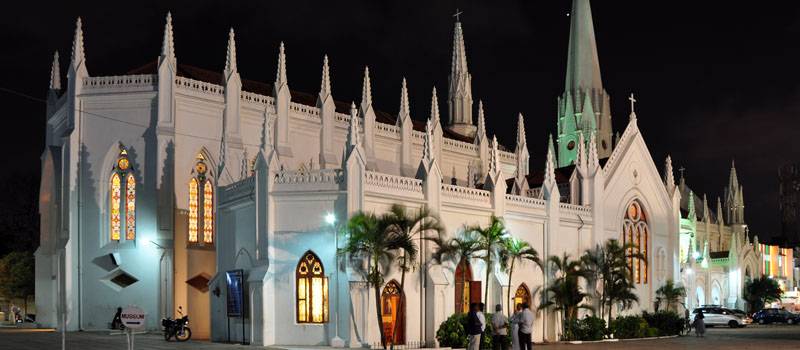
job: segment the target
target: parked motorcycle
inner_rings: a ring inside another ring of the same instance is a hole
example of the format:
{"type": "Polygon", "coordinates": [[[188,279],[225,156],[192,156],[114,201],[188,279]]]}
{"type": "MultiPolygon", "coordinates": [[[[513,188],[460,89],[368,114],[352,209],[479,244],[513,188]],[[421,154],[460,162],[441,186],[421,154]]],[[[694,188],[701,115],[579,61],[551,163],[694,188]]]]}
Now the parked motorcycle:
{"type": "Polygon", "coordinates": [[[162,325],[164,328],[164,337],[167,342],[173,337],[180,342],[188,341],[191,337],[191,329],[188,327],[189,321],[188,315],[183,315],[182,307],[178,306],[178,312],[182,317],[175,319],[170,318],[162,319],[162,325]]]}

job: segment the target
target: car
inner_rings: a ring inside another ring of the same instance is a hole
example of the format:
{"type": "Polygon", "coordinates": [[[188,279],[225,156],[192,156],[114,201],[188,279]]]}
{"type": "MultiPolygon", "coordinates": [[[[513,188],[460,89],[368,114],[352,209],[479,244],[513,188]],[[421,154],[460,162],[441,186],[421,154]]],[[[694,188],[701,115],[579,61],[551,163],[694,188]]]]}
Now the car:
{"type": "Polygon", "coordinates": [[[729,309],[717,306],[705,306],[694,309],[689,321],[693,323],[697,314],[702,311],[704,316],[704,322],[706,326],[726,326],[733,328],[745,327],[746,323],[744,319],[731,310],[729,309]]]}
{"type": "Polygon", "coordinates": [[[778,323],[795,324],[800,323],[800,315],[792,313],[784,309],[772,308],[766,308],[756,312],[753,316],[753,321],[762,324],[768,324],[778,322],[778,323]]]}
{"type": "Polygon", "coordinates": [[[748,324],[752,324],[753,320],[751,316],[744,311],[743,310],[735,309],[729,309],[733,314],[738,316],[742,318],[743,324],[748,325],[748,324]]]}

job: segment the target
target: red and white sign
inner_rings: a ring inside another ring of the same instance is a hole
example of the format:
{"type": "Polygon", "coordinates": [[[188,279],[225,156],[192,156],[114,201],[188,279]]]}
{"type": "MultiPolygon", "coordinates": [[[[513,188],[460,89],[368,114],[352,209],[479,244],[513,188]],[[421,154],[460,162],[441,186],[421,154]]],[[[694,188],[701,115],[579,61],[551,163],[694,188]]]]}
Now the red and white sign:
{"type": "Polygon", "coordinates": [[[145,327],[145,314],[143,310],[137,307],[133,306],[128,307],[123,309],[121,315],[121,320],[125,327],[132,329],[139,329],[145,327]]]}

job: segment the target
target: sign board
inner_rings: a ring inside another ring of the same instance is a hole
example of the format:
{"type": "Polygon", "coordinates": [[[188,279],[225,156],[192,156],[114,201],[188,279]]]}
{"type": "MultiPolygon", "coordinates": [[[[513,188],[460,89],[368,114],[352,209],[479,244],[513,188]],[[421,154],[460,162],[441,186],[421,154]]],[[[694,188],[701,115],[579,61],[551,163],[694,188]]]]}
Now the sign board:
{"type": "Polygon", "coordinates": [[[226,271],[227,297],[227,317],[243,317],[244,301],[243,270],[226,271]]]}
{"type": "Polygon", "coordinates": [[[140,329],[145,327],[145,314],[143,310],[137,307],[133,306],[128,307],[123,309],[120,316],[122,324],[127,328],[132,329],[140,329]]]}

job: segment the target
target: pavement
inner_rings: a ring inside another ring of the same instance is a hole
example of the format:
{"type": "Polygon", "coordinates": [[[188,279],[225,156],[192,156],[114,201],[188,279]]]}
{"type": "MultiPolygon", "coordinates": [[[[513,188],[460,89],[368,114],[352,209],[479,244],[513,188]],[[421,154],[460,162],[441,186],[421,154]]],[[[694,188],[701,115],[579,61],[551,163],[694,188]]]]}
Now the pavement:
{"type": "MultiPolygon", "coordinates": [[[[800,325],[768,325],[764,326],[754,325],[746,328],[737,329],[721,328],[709,328],[704,338],[698,338],[693,335],[666,339],[633,340],[613,342],[587,343],[578,345],[561,343],[553,344],[537,344],[533,347],[548,350],[623,350],[639,349],[648,350],[673,349],[700,350],[735,349],[739,350],[756,349],[780,350],[785,349],[800,349],[800,325]]],[[[50,329],[0,328],[0,349],[26,350],[31,349],[59,349],[61,345],[61,334],[50,329]]],[[[258,347],[216,343],[193,340],[182,343],[171,341],[166,343],[160,333],[135,335],[135,349],[173,349],[224,350],[254,349],[258,347]]],[[[126,349],[126,340],[124,335],[110,335],[109,331],[103,332],[70,332],[66,334],[66,348],[85,350],[126,349]]],[[[309,347],[306,349],[326,349],[323,347],[309,347]]],[[[290,347],[298,350],[302,347],[290,347]]]]}

